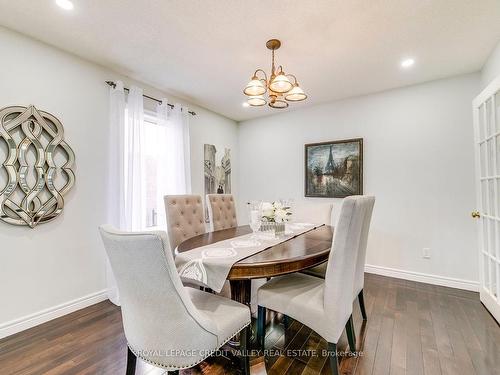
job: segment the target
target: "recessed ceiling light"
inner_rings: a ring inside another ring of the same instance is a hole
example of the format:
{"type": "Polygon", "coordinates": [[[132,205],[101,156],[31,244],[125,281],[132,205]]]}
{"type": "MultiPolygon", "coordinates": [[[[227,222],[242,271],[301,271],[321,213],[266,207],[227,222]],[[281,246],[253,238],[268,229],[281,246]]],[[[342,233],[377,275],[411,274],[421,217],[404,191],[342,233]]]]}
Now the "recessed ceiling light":
{"type": "Polygon", "coordinates": [[[244,107],[249,107],[250,106],[248,102],[243,102],[242,105],[244,107]]]}
{"type": "Polygon", "coordinates": [[[74,7],[73,3],[69,0],[56,0],[56,4],[60,7],[66,10],[72,10],[74,7]]]}
{"type": "Polygon", "coordinates": [[[415,61],[413,58],[408,58],[401,61],[401,67],[404,68],[408,68],[414,65],[415,61]]]}

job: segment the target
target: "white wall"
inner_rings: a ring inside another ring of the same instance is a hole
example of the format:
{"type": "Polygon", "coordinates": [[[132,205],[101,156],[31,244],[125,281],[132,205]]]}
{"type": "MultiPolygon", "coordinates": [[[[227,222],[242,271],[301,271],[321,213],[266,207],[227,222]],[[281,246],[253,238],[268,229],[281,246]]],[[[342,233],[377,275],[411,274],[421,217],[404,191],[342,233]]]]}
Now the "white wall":
{"type": "MultiPolygon", "coordinates": [[[[454,78],[317,106],[240,123],[239,140],[240,174],[240,203],[254,199],[294,198],[299,201],[304,200],[304,144],[360,137],[364,138],[364,179],[365,193],[375,195],[377,199],[374,213],[366,263],[371,265],[470,281],[477,282],[478,276],[475,224],[469,213],[475,208],[473,136],[471,101],[478,92],[480,78],[477,73],[454,78]],[[431,247],[431,260],[422,259],[423,247],[431,247]]],[[[320,201],[325,198],[309,198],[309,202],[320,201]]],[[[340,199],[333,208],[338,210],[340,199]]]]}
{"type": "Polygon", "coordinates": [[[500,75],[500,41],[493,50],[485,63],[481,72],[481,85],[484,89],[493,79],[500,75]]]}
{"type": "Polygon", "coordinates": [[[238,138],[238,128],[235,121],[223,117],[213,112],[206,111],[203,115],[205,121],[191,121],[191,128],[192,130],[190,134],[191,140],[191,164],[192,186],[193,193],[204,196],[204,156],[203,152],[205,143],[215,145],[217,150],[217,157],[222,157],[226,147],[231,149],[231,189],[232,194],[238,195],[239,167],[238,138]]]}
{"type": "MultiPolygon", "coordinates": [[[[0,223],[0,337],[45,319],[98,300],[104,298],[105,280],[104,251],[96,228],[105,221],[106,143],[108,116],[108,88],[104,81],[120,79],[129,84],[133,83],[130,79],[120,76],[101,67],[16,33],[0,27],[0,107],[33,104],[38,108],[52,113],[61,120],[65,128],[65,138],[76,154],[76,185],[66,197],[64,212],[53,221],[33,229],[0,223]],[[31,315],[34,321],[26,323],[26,317],[31,315]],[[47,310],[44,315],[38,314],[43,310],[47,310]],[[54,312],[55,307],[62,309],[54,312]]],[[[200,107],[189,105],[198,115],[190,121],[192,164],[192,179],[193,193],[203,194],[203,143],[217,143],[231,148],[234,162],[238,160],[237,149],[237,126],[235,122],[200,107]]],[[[149,95],[169,98],[172,103],[178,101],[170,95],[159,92],[140,83],[149,95]]],[[[232,181],[236,191],[237,173],[232,181]]]]}

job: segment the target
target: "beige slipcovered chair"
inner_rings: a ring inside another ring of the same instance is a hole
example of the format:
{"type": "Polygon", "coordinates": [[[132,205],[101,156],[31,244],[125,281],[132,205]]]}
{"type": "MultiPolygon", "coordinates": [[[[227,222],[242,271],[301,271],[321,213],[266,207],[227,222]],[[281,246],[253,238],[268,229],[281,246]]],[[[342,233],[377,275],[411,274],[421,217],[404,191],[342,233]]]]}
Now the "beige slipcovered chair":
{"type": "MultiPolygon", "coordinates": [[[[248,343],[249,336],[250,312],[248,307],[229,299],[195,289],[183,286],[177,273],[172,254],[168,249],[165,232],[154,232],[134,233],[120,232],[108,226],[101,226],[100,232],[117,284],[121,299],[121,309],[125,334],[128,346],[127,374],[134,374],[137,357],[149,363],[173,372],[195,366],[224,344],[241,330],[240,340],[244,349],[248,343]]],[[[249,363],[247,355],[243,360],[245,374],[249,374],[249,363]]]]}
{"type": "Polygon", "coordinates": [[[238,226],[234,199],[231,194],[207,194],[206,201],[210,222],[210,231],[216,231],[226,229],[238,226]]]}
{"type": "Polygon", "coordinates": [[[360,308],[362,314],[363,320],[367,320],[367,316],[365,307],[363,290],[364,288],[365,262],[366,264],[366,254],[368,238],[372,215],[373,209],[375,202],[375,197],[373,196],[368,197],[370,200],[370,205],[368,210],[366,213],[364,221],[363,230],[361,236],[360,247],[358,251],[358,257],[356,267],[354,283],[353,296],[353,300],[357,297],[359,302],[360,308]]]}
{"type": "Polygon", "coordinates": [[[177,246],[184,241],[195,236],[206,233],[206,228],[204,220],[204,211],[201,196],[197,195],[168,195],[164,197],[166,214],[168,235],[171,250],[174,252],[177,246]]]}
{"type": "Polygon", "coordinates": [[[317,224],[334,225],[332,221],[332,203],[322,202],[320,203],[308,201],[298,201],[294,203],[292,211],[294,212],[292,217],[294,222],[305,222],[317,224]]]}
{"type": "MultiPolygon", "coordinates": [[[[363,290],[364,288],[364,273],[366,258],[366,253],[368,237],[373,209],[375,201],[375,197],[371,196],[367,197],[371,202],[368,210],[365,215],[363,229],[361,236],[360,245],[358,252],[358,257],[356,266],[356,270],[354,282],[354,286],[353,299],[359,298],[358,299],[363,320],[367,320],[367,316],[365,307],[363,290]]],[[[318,266],[302,271],[304,273],[321,278],[325,278],[327,264],[326,262],[318,266]]]]}
{"type": "MultiPolygon", "coordinates": [[[[319,223],[334,226],[335,224],[332,211],[333,207],[333,203],[315,203],[305,201],[307,202],[299,202],[295,204],[293,216],[295,222],[302,222],[319,223]]],[[[302,271],[301,272],[324,278],[324,275],[326,271],[327,261],[315,267],[302,271]]]]}
{"type": "Polygon", "coordinates": [[[339,374],[337,355],[337,343],[345,326],[347,331],[351,351],[355,351],[355,343],[354,330],[352,322],[352,299],[357,258],[365,216],[373,201],[369,197],[359,196],[353,196],[344,199],[337,224],[335,230],[325,278],[323,279],[301,273],[296,273],[274,278],[259,289],[258,294],[258,339],[263,348],[265,333],[264,317],[266,308],[283,313],[303,323],[321,335],[328,343],[329,356],[333,374],[339,374]]]}

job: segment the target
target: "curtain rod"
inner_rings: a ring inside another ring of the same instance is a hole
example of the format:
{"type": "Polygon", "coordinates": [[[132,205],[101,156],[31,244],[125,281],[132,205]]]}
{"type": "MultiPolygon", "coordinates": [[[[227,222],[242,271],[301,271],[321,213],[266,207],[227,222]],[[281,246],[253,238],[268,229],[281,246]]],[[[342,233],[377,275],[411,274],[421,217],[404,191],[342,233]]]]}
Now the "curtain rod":
{"type": "MultiPolygon", "coordinates": [[[[144,97],[157,102],[161,104],[162,102],[162,100],[157,99],[147,95],[143,94],[143,98],[144,97]]],[[[105,81],[108,85],[114,88],[116,87],[116,83],[112,81],[105,81]]],[[[188,111],[188,113],[194,116],[196,116],[196,113],[193,111],[188,111]]],[[[167,103],[168,106],[173,109],[175,105],[167,103]]],[[[124,90],[128,92],[129,92],[129,89],[125,87],[124,86],[124,90]]]]}

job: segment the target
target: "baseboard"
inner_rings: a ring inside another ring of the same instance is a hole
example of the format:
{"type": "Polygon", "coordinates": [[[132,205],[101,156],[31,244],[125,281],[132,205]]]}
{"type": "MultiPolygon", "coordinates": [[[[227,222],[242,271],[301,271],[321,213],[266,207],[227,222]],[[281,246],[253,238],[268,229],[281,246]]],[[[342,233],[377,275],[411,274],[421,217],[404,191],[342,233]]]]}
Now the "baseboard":
{"type": "Polygon", "coordinates": [[[103,290],[98,292],[90,294],[62,304],[49,308],[40,311],[23,317],[0,324],[0,339],[52,320],[65,315],[100,302],[107,299],[107,290],[103,290]]]}
{"type": "Polygon", "coordinates": [[[410,271],[406,271],[392,268],[367,264],[365,267],[365,272],[385,276],[408,280],[436,285],[477,292],[479,291],[479,282],[441,276],[410,271]]]}
{"type": "Polygon", "coordinates": [[[500,326],[500,306],[496,298],[491,295],[486,289],[482,288],[480,291],[481,301],[488,311],[496,321],[500,326]]]}

